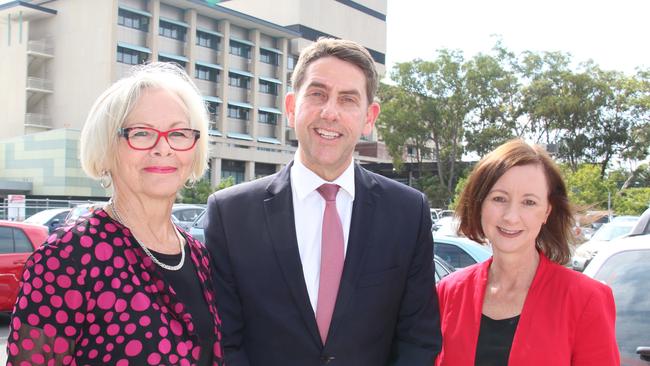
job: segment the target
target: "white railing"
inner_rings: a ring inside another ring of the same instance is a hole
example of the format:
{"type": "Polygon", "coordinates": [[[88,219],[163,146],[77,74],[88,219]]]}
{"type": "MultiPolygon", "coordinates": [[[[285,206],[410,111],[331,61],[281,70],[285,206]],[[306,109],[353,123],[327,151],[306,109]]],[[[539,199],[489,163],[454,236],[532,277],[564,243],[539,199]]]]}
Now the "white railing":
{"type": "Polygon", "coordinates": [[[30,113],[26,113],[25,116],[25,125],[34,125],[47,127],[51,127],[52,125],[52,118],[49,116],[44,114],[30,113]]]}
{"type": "Polygon", "coordinates": [[[53,55],[53,47],[51,41],[44,39],[34,40],[28,41],[28,45],[27,50],[31,52],[39,53],[51,56],[53,55]]]}
{"type": "Polygon", "coordinates": [[[50,80],[45,79],[41,78],[32,77],[28,77],[27,80],[27,88],[30,89],[36,89],[49,91],[53,91],[53,82],[50,80]]]}

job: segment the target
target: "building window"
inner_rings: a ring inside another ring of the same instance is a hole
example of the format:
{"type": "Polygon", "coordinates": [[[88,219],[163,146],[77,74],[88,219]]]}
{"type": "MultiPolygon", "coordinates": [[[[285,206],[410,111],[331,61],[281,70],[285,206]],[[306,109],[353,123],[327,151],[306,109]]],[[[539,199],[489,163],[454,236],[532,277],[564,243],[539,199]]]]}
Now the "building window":
{"type": "Polygon", "coordinates": [[[146,32],[148,31],[148,27],[149,21],[148,17],[128,11],[123,9],[118,9],[118,25],[126,27],[135,29],[146,32]]]}
{"type": "Polygon", "coordinates": [[[271,113],[265,112],[260,111],[258,115],[258,119],[260,123],[275,125],[277,124],[277,116],[275,113],[271,113]]]}
{"type": "Polygon", "coordinates": [[[242,161],[227,160],[222,160],[221,172],[221,176],[222,180],[232,176],[236,185],[237,184],[244,182],[245,167],[245,163],[242,161]]]}
{"type": "Polygon", "coordinates": [[[117,62],[131,65],[135,65],[145,63],[148,59],[148,54],[138,51],[127,48],[117,46],[117,62]]]}
{"type": "Polygon", "coordinates": [[[287,67],[288,71],[293,71],[296,65],[298,58],[297,56],[292,56],[292,55],[288,57],[287,58],[287,67]]]}
{"type": "Polygon", "coordinates": [[[247,45],[234,41],[230,40],[230,54],[250,59],[251,57],[251,47],[247,45]]]}
{"type": "Polygon", "coordinates": [[[250,89],[250,78],[245,76],[233,73],[229,73],[229,85],[235,87],[250,89]]]}
{"type": "Polygon", "coordinates": [[[159,35],[185,42],[186,32],[186,28],[182,26],[164,21],[160,19],[159,26],[159,35]]]}
{"type": "Polygon", "coordinates": [[[230,105],[228,107],[228,117],[236,119],[245,120],[249,120],[249,109],[230,105]]]}
{"type": "Polygon", "coordinates": [[[208,33],[200,31],[197,31],[197,42],[196,44],[200,46],[217,50],[219,49],[219,37],[213,34],[208,33]]]}
{"type": "Polygon", "coordinates": [[[407,155],[410,157],[415,157],[416,155],[416,148],[413,146],[407,146],[407,155]]]}
{"type": "Polygon", "coordinates": [[[276,165],[272,164],[259,163],[255,163],[255,177],[256,179],[273,174],[276,172],[276,165]]]}
{"type": "Polygon", "coordinates": [[[259,85],[259,91],[262,93],[270,94],[274,95],[278,95],[277,86],[277,84],[269,82],[263,81],[265,80],[260,80],[259,85]]]}
{"type": "Polygon", "coordinates": [[[261,49],[260,50],[260,61],[264,63],[275,65],[278,65],[278,54],[275,53],[267,50],[261,49]]]}
{"type": "Polygon", "coordinates": [[[159,55],[158,57],[158,61],[162,62],[171,63],[175,64],[181,68],[185,69],[186,65],[186,62],[184,61],[179,60],[163,56],[159,55]]]}
{"type": "Polygon", "coordinates": [[[218,70],[207,67],[196,65],[195,72],[195,76],[197,79],[215,82],[218,82],[219,80],[218,76],[219,74],[218,70]]]}

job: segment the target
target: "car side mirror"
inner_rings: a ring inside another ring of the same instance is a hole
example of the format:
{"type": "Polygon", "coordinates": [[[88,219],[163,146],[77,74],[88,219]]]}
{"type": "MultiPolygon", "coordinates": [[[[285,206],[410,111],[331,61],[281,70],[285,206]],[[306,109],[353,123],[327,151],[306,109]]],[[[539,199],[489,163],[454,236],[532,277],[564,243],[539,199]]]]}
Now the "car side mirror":
{"type": "Polygon", "coordinates": [[[636,352],[638,354],[639,354],[641,359],[645,361],[650,361],[650,347],[648,346],[640,346],[642,347],[637,347],[636,352]]]}
{"type": "Polygon", "coordinates": [[[56,227],[60,226],[60,222],[59,219],[55,219],[51,221],[49,225],[51,229],[58,228],[56,227]]]}

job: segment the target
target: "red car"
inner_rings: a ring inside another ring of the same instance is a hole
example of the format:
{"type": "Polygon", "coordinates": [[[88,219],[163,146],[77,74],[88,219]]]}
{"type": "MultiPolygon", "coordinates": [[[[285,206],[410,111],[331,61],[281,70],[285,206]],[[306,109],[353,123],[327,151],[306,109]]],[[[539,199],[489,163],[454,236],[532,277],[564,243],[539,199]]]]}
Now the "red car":
{"type": "Polygon", "coordinates": [[[48,228],[44,226],[40,225],[27,224],[19,222],[0,220],[0,312],[11,312],[15,302],[24,265],[27,259],[35,249],[44,243],[48,236],[48,228]]]}

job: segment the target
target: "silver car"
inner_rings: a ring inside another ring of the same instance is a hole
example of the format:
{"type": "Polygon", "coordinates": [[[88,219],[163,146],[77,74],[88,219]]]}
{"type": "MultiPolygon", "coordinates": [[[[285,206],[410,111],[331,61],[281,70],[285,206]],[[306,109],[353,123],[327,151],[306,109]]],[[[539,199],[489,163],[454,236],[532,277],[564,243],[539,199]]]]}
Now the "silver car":
{"type": "Polygon", "coordinates": [[[205,206],[201,205],[191,204],[174,204],[172,208],[172,215],[176,220],[173,221],[184,229],[184,230],[188,231],[198,216],[202,214],[205,210],[205,206]]]}
{"type": "Polygon", "coordinates": [[[207,210],[204,210],[194,221],[191,225],[189,229],[189,234],[195,239],[203,243],[205,242],[204,227],[204,220],[207,216],[206,214],[207,210]]]}
{"type": "Polygon", "coordinates": [[[612,289],[616,306],[616,336],[621,356],[621,366],[633,366],[650,365],[650,235],[641,235],[619,239],[616,244],[604,248],[597,254],[586,268],[583,273],[588,276],[605,283],[612,289]]]}

